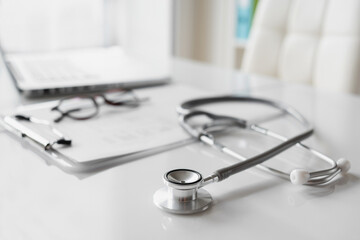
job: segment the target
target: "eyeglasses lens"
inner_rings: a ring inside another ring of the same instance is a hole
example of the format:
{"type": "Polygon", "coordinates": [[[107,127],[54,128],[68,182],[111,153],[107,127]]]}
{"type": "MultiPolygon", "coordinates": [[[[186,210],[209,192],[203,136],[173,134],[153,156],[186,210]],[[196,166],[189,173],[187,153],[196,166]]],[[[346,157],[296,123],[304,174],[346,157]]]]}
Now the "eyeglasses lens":
{"type": "Polygon", "coordinates": [[[97,107],[95,103],[92,98],[86,97],[77,97],[75,98],[64,99],[58,108],[64,113],[66,113],[71,117],[78,119],[82,119],[91,117],[97,114],[97,107]]]}
{"type": "Polygon", "coordinates": [[[136,104],[138,104],[138,101],[134,94],[130,91],[116,91],[112,92],[108,92],[104,94],[105,98],[110,102],[113,104],[117,105],[136,104]]]}

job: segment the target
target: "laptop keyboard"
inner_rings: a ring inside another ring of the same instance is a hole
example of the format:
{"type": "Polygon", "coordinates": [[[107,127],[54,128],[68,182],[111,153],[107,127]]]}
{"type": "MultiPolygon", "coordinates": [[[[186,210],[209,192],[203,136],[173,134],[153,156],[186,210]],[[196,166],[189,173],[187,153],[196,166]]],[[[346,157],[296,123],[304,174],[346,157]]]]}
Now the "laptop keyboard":
{"type": "Polygon", "coordinates": [[[72,62],[65,59],[48,59],[46,60],[38,60],[24,61],[24,65],[32,76],[36,79],[40,81],[66,81],[93,80],[98,78],[98,76],[84,71],[76,66],[72,62]]]}

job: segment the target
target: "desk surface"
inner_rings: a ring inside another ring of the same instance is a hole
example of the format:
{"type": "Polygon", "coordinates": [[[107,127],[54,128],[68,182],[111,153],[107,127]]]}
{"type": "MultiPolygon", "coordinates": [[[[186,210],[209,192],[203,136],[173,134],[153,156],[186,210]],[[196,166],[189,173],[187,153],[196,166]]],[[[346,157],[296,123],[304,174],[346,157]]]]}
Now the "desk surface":
{"type": "MultiPolygon", "coordinates": [[[[352,168],[347,176],[334,184],[323,188],[300,187],[257,170],[250,170],[234,176],[223,182],[207,186],[214,199],[214,206],[205,213],[189,216],[181,216],[164,213],[155,207],[152,200],[154,192],[163,186],[162,175],[168,170],[178,168],[192,168],[206,175],[232,161],[231,159],[201,144],[197,143],[115,167],[83,178],[65,173],[56,167],[47,165],[43,160],[13,139],[0,132],[0,239],[7,239],[204,239],[235,238],[250,239],[264,239],[268,238],[285,239],[359,239],[360,231],[358,225],[360,221],[360,193],[359,182],[360,174],[359,149],[360,135],[360,98],[349,95],[342,95],[318,91],[306,86],[280,83],[273,80],[259,77],[250,77],[254,80],[249,84],[249,76],[208,66],[177,59],[174,66],[174,80],[219,93],[239,91],[283,101],[295,107],[301,112],[315,125],[316,134],[310,141],[311,145],[335,158],[345,157],[352,161],[352,168]]],[[[0,110],[31,102],[19,96],[2,65],[0,71],[0,110]]]]}

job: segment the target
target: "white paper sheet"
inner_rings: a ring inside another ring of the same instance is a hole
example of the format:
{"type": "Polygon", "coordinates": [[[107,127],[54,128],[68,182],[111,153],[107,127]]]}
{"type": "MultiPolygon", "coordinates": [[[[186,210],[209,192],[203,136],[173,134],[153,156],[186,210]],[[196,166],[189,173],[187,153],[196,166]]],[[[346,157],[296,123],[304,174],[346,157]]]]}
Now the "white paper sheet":
{"type": "MultiPolygon", "coordinates": [[[[67,136],[72,139],[72,146],[61,148],[61,152],[69,157],[74,159],[79,162],[84,163],[113,156],[124,155],[181,142],[190,138],[188,134],[179,126],[176,108],[183,100],[209,95],[201,91],[187,87],[174,85],[172,86],[165,86],[134,91],[140,97],[149,97],[149,100],[136,108],[117,107],[101,105],[99,114],[94,118],[82,121],[66,118],[58,124],[54,123],[55,127],[67,136]]],[[[56,102],[41,104],[19,108],[18,112],[24,114],[43,119],[51,120],[56,118],[59,113],[49,111],[52,106],[56,105],[56,102]]],[[[39,125],[37,128],[45,134],[49,131],[43,128],[39,125]]]]}

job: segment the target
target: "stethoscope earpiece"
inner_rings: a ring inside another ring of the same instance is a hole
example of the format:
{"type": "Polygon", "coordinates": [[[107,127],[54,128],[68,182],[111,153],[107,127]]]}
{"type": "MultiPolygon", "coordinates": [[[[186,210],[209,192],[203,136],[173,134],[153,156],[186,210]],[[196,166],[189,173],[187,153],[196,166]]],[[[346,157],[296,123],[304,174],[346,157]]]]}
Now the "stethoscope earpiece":
{"type": "Polygon", "coordinates": [[[329,176],[329,171],[320,171],[311,173],[308,171],[304,169],[295,169],[291,171],[290,176],[290,180],[293,184],[298,185],[306,185],[314,182],[320,184],[328,183],[334,177],[338,174],[340,173],[342,174],[346,174],[349,170],[351,166],[351,162],[344,158],[340,158],[340,159],[336,161],[336,165],[335,167],[331,169],[330,175],[329,176]]]}
{"type": "Polygon", "coordinates": [[[341,158],[336,161],[337,165],[341,170],[342,175],[343,174],[346,174],[350,169],[351,168],[351,164],[350,161],[344,158],[341,158]]]}
{"type": "Polygon", "coordinates": [[[296,185],[301,185],[305,184],[309,181],[310,177],[310,172],[304,169],[295,169],[291,171],[290,175],[290,179],[291,183],[295,184],[296,185]]]}

